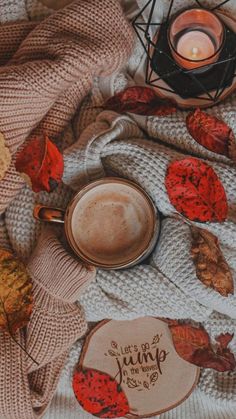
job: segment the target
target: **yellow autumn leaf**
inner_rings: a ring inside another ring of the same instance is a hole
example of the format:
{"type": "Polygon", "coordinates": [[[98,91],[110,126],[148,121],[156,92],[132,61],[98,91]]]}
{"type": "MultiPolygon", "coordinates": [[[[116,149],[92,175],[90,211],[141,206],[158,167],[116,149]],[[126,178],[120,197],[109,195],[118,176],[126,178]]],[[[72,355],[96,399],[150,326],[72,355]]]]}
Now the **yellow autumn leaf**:
{"type": "Polygon", "coordinates": [[[10,252],[0,248],[0,329],[8,332],[11,334],[25,326],[28,322],[30,318],[33,306],[32,287],[32,283],[31,278],[26,268],[23,263],[10,252]]]}

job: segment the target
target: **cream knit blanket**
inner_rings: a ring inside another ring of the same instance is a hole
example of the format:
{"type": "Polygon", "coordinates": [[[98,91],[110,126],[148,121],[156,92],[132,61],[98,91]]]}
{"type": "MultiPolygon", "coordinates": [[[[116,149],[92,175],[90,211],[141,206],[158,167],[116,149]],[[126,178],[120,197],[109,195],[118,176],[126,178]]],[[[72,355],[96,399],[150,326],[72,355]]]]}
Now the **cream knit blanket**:
{"type": "MultiPolygon", "coordinates": [[[[71,187],[61,186],[59,190],[49,196],[43,193],[36,195],[26,186],[6,210],[5,217],[7,231],[12,245],[19,255],[27,259],[34,246],[41,226],[32,219],[32,209],[36,202],[65,207],[73,194],[84,182],[103,176],[109,170],[140,183],[151,196],[159,209],[166,217],[163,223],[160,239],[149,263],[119,272],[99,270],[95,283],[91,284],[81,300],[88,320],[93,322],[104,318],[127,319],[146,315],[190,319],[202,322],[212,336],[216,336],[221,332],[236,332],[236,296],[225,298],[214,291],[207,288],[197,280],[190,254],[190,234],[187,226],[173,217],[174,209],[170,203],[164,185],[164,178],[167,166],[170,161],[190,153],[207,160],[214,168],[224,186],[231,206],[236,204],[236,169],[227,158],[217,156],[195,143],[186,130],[185,122],[186,112],[178,111],[176,115],[163,118],[137,118],[106,112],[97,115],[97,110],[90,108],[102,103],[105,96],[122,88],[140,74],[140,68],[143,64],[142,51],[137,43],[126,71],[112,76],[105,84],[97,80],[94,84],[92,93],[85,101],[73,127],[69,126],[66,131],[63,140],[64,145],[72,144],[64,153],[65,166],[64,183],[71,187]],[[168,145],[175,144],[177,152],[168,145]],[[153,140],[148,139],[145,131],[153,140]]],[[[188,400],[175,409],[159,416],[162,419],[235,419],[236,399],[236,373],[218,373],[212,370],[203,370],[198,388],[188,400]]],[[[71,373],[78,356],[81,344],[79,343],[73,348],[53,402],[45,418],[50,419],[86,419],[92,416],[82,412],[73,396],[70,384],[71,373]]],[[[236,224],[228,221],[222,224],[208,223],[204,226],[218,236],[225,256],[236,280],[236,224]]],[[[224,103],[208,111],[222,118],[232,127],[236,135],[236,96],[234,95],[224,103]]],[[[130,17],[137,12],[137,5],[128,0],[125,4],[130,17]]],[[[236,338],[230,347],[236,352],[236,338]]]]}

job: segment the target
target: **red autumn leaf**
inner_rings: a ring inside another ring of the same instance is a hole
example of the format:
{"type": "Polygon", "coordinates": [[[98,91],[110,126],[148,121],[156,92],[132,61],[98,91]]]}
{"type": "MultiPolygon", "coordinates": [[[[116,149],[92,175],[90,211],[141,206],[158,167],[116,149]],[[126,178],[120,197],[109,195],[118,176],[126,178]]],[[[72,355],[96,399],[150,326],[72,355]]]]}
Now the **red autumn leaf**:
{"type": "Polygon", "coordinates": [[[116,381],[116,380],[105,373],[92,369],[78,367],[75,371],[73,377],[73,390],[78,401],[84,410],[100,418],[116,418],[124,416],[129,413],[129,407],[127,399],[120,385],[116,381]]]}
{"type": "Polygon", "coordinates": [[[234,336],[234,334],[226,333],[227,334],[222,334],[216,338],[215,339],[221,347],[222,349],[226,349],[229,344],[232,340],[234,336]]]}
{"type": "Polygon", "coordinates": [[[29,179],[33,191],[36,192],[44,191],[51,192],[55,189],[61,181],[64,168],[64,164],[62,155],[59,151],[55,144],[52,143],[46,135],[42,138],[35,138],[28,143],[21,151],[18,155],[15,163],[16,169],[25,178],[29,179]]]}
{"type": "Polygon", "coordinates": [[[223,222],[227,218],[228,208],[226,193],[222,184],[212,167],[200,160],[196,158],[189,157],[184,159],[172,162],[168,167],[165,180],[166,189],[171,203],[179,212],[189,219],[194,221],[205,222],[209,221],[216,222],[223,222]]]}
{"type": "Polygon", "coordinates": [[[227,346],[234,336],[227,333],[226,335],[221,335],[215,340],[219,343],[215,351],[211,344],[209,336],[205,329],[201,327],[200,328],[194,327],[188,324],[179,324],[177,325],[169,325],[169,328],[172,334],[172,337],[175,348],[180,357],[189,362],[200,367],[214,369],[220,372],[233,371],[236,366],[236,361],[234,355],[227,346]]]}
{"type": "Polygon", "coordinates": [[[111,110],[121,113],[127,112],[136,114],[140,115],[151,116],[165,116],[176,112],[176,108],[173,102],[161,99],[157,95],[153,89],[146,87],[138,86],[130,87],[108,99],[105,103],[103,107],[104,109],[111,110]]]}
{"type": "Polygon", "coordinates": [[[236,142],[231,128],[223,121],[198,109],[196,109],[187,116],[186,121],[187,127],[190,134],[196,141],[204,147],[213,152],[224,155],[233,159],[233,150],[230,149],[236,148],[236,142]]]}
{"type": "Polygon", "coordinates": [[[234,370],[236,365],[234,356],[232,352],[228,349],[228,353],[221,353],[221,351],[215,353],[211,350],[200,350],[196,351],[191,362],[195,365],[199,366],[203,368],[210,368],[215,370],[219,372],[233,371],[234,370]]]}
{"type": "Polygon", "coordinates": [[[193,357],[193,363],[202,367],[208,368],[212,368],[220,372],[230,371],[234,370],[236,366],[236,362],[235,358],[233,354],[227,346],[230,342],[234,336],[227,333],[228,334],[223,334],[219,336],[216,340],[218,342],[218,346],[215,353],[212,348],[206,351],[202,350],[197,350],[193,357]]]}
{"type": "Polygon", "coordinates": [[[168,326],[171,331],[173,340],[177,353],[184,359],[189,362],[191,362],[193,355],[197,349],[206,349],[210,347],[210,340],[208,335],[206,331],[202,328],[195,328],[190,325],[186,324],[178,324],[174,325],[172,324],[168,326]]]}

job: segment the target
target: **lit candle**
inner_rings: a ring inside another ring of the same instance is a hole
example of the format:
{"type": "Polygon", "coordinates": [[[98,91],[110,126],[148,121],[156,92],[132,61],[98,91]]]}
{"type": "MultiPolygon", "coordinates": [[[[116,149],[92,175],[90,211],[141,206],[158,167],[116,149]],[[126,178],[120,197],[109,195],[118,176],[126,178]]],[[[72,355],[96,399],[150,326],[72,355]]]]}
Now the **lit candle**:
{"type": "Polygon", "coordinates": [[[171,50],[173,56],[178,65],[186,69],[195,69],[204,66],[208,66],[213,63],[218,59],[224,40],[224,26],[215,14],[205,9],[188,9],[177,16],[171,23],[168,34],[169,43],[171,50]]]}
{"type": "Polygon", "coordinates": [[[205,33],[200,31],[194,30],[195,31],[190,31],[184,34],[179,40],[177,44],[177,52],[182,56],[190,60],[194,61],[207,59],[215,53],[215,48],[213,43],[210,37],[205,33]]]}

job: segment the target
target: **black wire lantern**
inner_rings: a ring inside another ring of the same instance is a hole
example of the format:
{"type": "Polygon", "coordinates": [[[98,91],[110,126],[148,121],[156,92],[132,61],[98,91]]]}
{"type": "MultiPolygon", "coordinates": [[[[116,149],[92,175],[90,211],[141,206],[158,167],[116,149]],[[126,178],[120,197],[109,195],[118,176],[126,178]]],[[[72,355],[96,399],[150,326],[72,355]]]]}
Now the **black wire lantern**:
{"type": "MultiPolygon", "coordinates": [[[[153,21],[153,15],[156,7],[158,7],[158,0],[149,0],[133,21],[133,25],[138,37],[142,44],[147,56],[146,75],[146,84],[155,87],[164,94],[171,93],[176,94],[185,100],[192,98],[202,101],[209,106],[218,102],[225,97],[226,92],[234,89],[229,89],[236,81],[236,33],[222,20],[225,32],[225,41],[221,52],[217,61],[209,65],[201,67],[202,71],[196,71],[196,69],[187,69],[182,67],[177,64],[173,57],[168,40],[168,29],[172,20],[172,12],[175,0],[171,0],[166,19],[161,22],[157,22],[153,21]],[[141,20],[143,12],[149,10],[147,23],[141,20]],[[153,37],[153,28],[157,33],[153,37]],[[160,82],[161,80],[165,82],[164,86],[160,82]]],[[[195,8],[206,10],[216,13],[220,16],[222,6],[232,0],[227,0],[223,1],[218,5],[210,9],[202,6],[200,0],[195,0],[196,4],[195,8]]]]}

